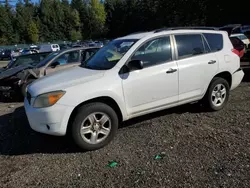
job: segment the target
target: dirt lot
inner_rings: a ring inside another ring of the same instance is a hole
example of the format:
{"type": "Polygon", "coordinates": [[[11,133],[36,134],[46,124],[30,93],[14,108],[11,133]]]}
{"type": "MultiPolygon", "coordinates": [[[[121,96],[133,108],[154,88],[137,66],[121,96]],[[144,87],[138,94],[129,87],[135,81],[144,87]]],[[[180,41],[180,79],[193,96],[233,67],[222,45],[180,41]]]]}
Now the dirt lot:
{"type": "Polygon", "coordinates": [[[8,61],[0,61],[0,68],[6,66],[8,63],[8,61]]]}
{"type": "Polygon", "coordinates": [[[124,123],[120,129],[114,141],[106,147],[97,151],[83,153],[76,148],[68,137],[51,137],[34,132],[30,129],[21,103],[0,103],[0,187],[84,187],[203,187],[250,187],[250,71],[243,83],[231,93],[230,100],[226,108],[219,112],[208,113],[196,105],[187,105],[149,115],[124,123]],[[104,168],[112,160],[118,161],[118,165],[113,168],[104,168]],[[162,159],[154,160],[155,155],[163,153],[164,155],[162,159]]]}

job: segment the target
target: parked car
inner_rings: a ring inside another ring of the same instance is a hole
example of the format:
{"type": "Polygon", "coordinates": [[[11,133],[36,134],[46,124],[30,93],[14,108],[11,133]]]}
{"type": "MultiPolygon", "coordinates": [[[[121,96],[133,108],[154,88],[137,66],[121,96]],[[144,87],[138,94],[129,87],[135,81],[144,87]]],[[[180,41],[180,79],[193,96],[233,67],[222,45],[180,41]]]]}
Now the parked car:
{"type": "Polygon", "coordinates": [[[73,47],[71,48],[78,48],[83,47],[83,46],[79,44],[75,44],[71,46],[73,47]]]}
{"type": "Polygon", "coordinates": [[[60,44],[62,45],[58,45],[60,46],[60,50],[70,49],[69,48],[71,47],[69,45],[65,44],[60,44]]]}
{"type": "Polygon", "coordinates": [[[32,54],[40,52],[38,50],[34,49],[24,49],[21,54],[24,55],[32,54]]]}
{"type": "Polygon", "coordinates": [[[240,39],[244,44],[245,48],[245,52],[250,46],[249,47],[250,41],[244,34],[239,33],[241,34],[233,34],[229,37],[236,37],[240,39]]]}
{"type": "Polygon", "coordinates": [[[99,48],[85,48],[81,47],[83,48],[77,48],[67,49],[59,52],[55,52],[51,54],[46,58],[34,67],[35,68],[25,70],[22,75],[20,75],[21,82],[20,83],[22,86],[23,95],[25,96],[26,94],[26,90],[27,86],[33,82],[33,81],[46,75],[48,75],[54,72],[59,71],[70,68],[71,67],[77,66],[84,62],[99,50],[99,48]]]}
{"type": "Polygon", "coordinates": [[[241,59],[244,55],[245,51],[245,45],[239,38],[235,37],[230,37],[230,40],[234,48],[234,53],[236,53],[241,59]]]}
{"type": "Polygon", "coordinates": [[[39,51],[40,52],[51,52],[60,51],[60,46],[57,44],[43,44],[45,45],[41,45],[39,51]]]}
{"type": "Polygon", "coordinates": [[[100,48],[104,46],[103,42],[99,41],[95,41],[94,44],[95,42],[95,46],[100,47],[100,48]]]}
{"type": "Polygon", "coordinates": [[[23,51],[19,48],[13,50],[11,55],[12,57],[16,57],[20,55],[21,55],[21,51],[23,51]]]}
{"type": "Polygon", "coordinates": [[[240,58],[232,51],[233,47],[226,32],[222,31],[177,29],[172,31],[168,29],[125,36],[114,40],[102,48],[94,55],[81,65],[64,71],[52,74],[36,81],[29,86],[25,100],[25,109],[31,128],[39,132],[47,134],[61,136],[66,134],[67,130],[71,133],[76,143],[82,148],[88,150],[94,150],[102,147],[109,143],[115,135],[120,122],[143,115],[164,109],[196,101],[201,101],[214,111],[221,110],[227,103],[230,91],[236,88],[240,83],[244,75],[240,67],[240,58]],[[151,48],[147,47],[153,43],[157,43],[151,48]]]}
{"type": "Polygon", "coordinates": [[[11,58],[12,51],[9,49],[3,49],[2,51],[1,49],[0,56],[0,60],[3,60],[6,59],[4,60],[9,59],[11,58]]]}
{"type": "Polygon", "coordinates": [[[40,48],[36,45],[31,45],[29,49],[31,50],[35,50],[38,51],[39,49],[40,48]]]}
{"type": "Polygon", "coordinates": [[[13,98],[13,96],[23,96],[19,94],[21,94],[20,79],[18,76],[23,70],[30,68],[34,66],[44,59],[44,58],[50,54],[51,53],[47,52],[45,53],[41,53],[25,55],[22,55],[14,58],[12,57],[9,63],[4,67],[0,70],[0,96],[8,97],[13,98]]]}

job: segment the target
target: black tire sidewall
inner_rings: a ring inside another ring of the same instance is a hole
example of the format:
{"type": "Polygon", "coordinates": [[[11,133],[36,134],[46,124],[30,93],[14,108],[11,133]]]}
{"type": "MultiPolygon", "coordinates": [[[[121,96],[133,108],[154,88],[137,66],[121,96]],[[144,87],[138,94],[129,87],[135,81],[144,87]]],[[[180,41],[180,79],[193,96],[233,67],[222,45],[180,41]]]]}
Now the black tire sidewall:
{"type": "Polygon", "coordinates": [[[226,105],[229,98],[229,94],[230,90],[228,82],[225,79],[221,78],[215,77],[212,81],[209,87],[207,97],[208,105],[211,110],[216,111],[223,109],[225,105],[226,105]],[[211,97],[213,90],[216,85],[218,85],[219,84],[223,84],[225,86],[226,90],[226,98],[224,102],[221,106],[214,106],[214,104],[212,102],[212,97],[211,97]]]}
{"type": "Polygon", "coordinates": [[[85,150],[95,150],[103,147],[109,143],[115,136],[118,128],[118,119],[117,115],[113,109],[109,106],[103,103],[91,103],[84,105],[78,109],[77,113],[72,125],[72,131],[71,129],[72,136],[76,144],[81,148],[85,150]],[[90,114],[95,112],[100,112],[104,113],[110,118],[111,122],[111,130],[107,138],[103,141],[97,144],[90,144],[84,141],[81,136],[80,132],[81,126],[82,121],[90,114]]]}

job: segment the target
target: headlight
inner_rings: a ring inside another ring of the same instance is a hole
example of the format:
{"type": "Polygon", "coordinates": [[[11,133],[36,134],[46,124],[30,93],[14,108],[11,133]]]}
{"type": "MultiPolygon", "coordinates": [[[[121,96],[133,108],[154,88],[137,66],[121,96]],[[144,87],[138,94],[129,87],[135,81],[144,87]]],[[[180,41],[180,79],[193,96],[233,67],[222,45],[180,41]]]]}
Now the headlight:
{"type": "Polygon", "coordinates": [[[66,92],[64,91],[53,91],[55,92],[51,92],[43,94],[42,94],[36,97],[36,98],[33,105],[34,108],[42,108],[51,106],[55,104],[66,92]]]}

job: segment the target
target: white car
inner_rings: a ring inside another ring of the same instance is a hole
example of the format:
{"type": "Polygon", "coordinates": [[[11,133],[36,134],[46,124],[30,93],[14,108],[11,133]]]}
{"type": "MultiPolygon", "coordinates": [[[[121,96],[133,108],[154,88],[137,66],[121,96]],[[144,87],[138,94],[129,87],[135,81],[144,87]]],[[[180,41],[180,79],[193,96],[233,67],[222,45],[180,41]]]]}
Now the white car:
{"type": "Polygon", "coordinates": [[[245,45],[245,46],[247,50],[250,46],[249,47],[250,41],[244,34],[233,34],[229,37],[236,37],[240,39],[245,45]]]}
{"type": "Polygon", "coordinates": [[[229,97],[229,92],[237,87],[242,80],[244,74],[240,67],[240,58],[235,54],[227,33],[222,31],[178,29],[172,30],[165,29],[130,35],[113,40],[80,66],[49,75],[40,79],[29,85],[25,102],[25,109],[31,128],[36,131],[47,134],[62,136],[69,131],[78,145],[85,150],[94,150],[102,147],[109,143],[115,135],[120,122],[139,116],[191,102],[202,101],[213,111],[221,110],[226,104],[229,97]]]}
{"type": "Polygon", "coordinates": [[[43,44],[45,45],[41,45],[39,51],[40,52],[51,52],[60,51],[60,46],[57,44],[43,44]]]}

